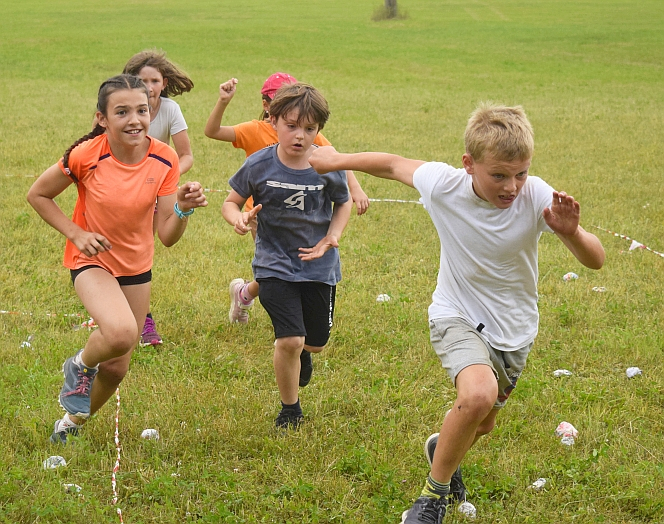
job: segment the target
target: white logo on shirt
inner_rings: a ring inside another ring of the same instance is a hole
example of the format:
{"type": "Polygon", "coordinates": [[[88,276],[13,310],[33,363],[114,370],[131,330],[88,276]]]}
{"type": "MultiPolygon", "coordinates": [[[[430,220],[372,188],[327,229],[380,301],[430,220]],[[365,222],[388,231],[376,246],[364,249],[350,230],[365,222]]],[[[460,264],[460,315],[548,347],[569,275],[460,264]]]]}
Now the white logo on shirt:
{"type": "Polygon", "coordinates": [[[288,205],[289,208],[297,208],[304,211],[304,199],[306,195],[305,191],[320,191],[324,189],[324,184],[318,184],[314,185],[306,184],[296,184],[269,180],[265,183],[270,187],[294,190],[299,191],[283,201],[288,205]]]}
{"type": "Polygon", "coordinates": [[[287,206],[290,208],[294,207],[304,211],[304,199],[306,195],[302,190],[286,198],[283,202],[289,205],[287,206]]]}
{"type": "Polygon", "coordinates": [[[306,190],[311,191],[321,190],[325,187],[322,184],[318,185],[313,185],[295,184],[268,180],[266,183],[268,187],[273,187],[280,188],[297,190],[302,191],[306,190]]]}

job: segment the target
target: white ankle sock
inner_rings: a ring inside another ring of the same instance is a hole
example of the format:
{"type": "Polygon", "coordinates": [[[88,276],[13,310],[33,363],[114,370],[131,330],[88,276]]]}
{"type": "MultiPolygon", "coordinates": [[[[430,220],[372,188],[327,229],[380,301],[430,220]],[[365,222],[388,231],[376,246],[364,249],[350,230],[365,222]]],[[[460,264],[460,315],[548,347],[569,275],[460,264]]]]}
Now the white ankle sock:
{"type": "Polygon", "coordinates": [[[77,424],[76,424],[69,418],[69,414],[67,412],[60,421],[58,427],[58,431],[60,431],[71,428],[79,428],[82,426],[77,424]]]}
{"type": "Polygon", "coordinates": [[[84,366],[91,369],[98,369],[98,365],[96,366],[90,366],[86,364],[86,363],[82,361],[82,352],[80,352],[76,354],[74,361],[77,365],[82,366],[84,366]]]}

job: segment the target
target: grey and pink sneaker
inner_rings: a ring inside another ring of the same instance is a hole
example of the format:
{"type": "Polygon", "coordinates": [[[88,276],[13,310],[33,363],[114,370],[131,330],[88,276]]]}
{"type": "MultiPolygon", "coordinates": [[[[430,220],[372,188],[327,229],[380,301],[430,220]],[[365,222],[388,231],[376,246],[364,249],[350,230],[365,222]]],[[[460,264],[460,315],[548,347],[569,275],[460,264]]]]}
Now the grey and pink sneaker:
{"type": "Polygon", "coordinates": [[[238,278],[231,281],[229,287],[230,300],[229,319],[230,323],[236,323],[247,324],[249,320],[248,310],[253,306],[254,299],[249,302],[244,301],[241,295],[241,291],[246,282],[242,278],[238,278]]]}
{"type": "Polygon", "coordinates": [[[65,381],[60,393],[59,402],[63,409],[72,415],[84,418],[88,418],[90,414],[90,393],[94,379],[97,373],[97,369],[88,367],[82,364],[76,364],[76,358],[83,350],[81,349],[76,355],[67,359],[63,365],[62,369],[65,381]]]}

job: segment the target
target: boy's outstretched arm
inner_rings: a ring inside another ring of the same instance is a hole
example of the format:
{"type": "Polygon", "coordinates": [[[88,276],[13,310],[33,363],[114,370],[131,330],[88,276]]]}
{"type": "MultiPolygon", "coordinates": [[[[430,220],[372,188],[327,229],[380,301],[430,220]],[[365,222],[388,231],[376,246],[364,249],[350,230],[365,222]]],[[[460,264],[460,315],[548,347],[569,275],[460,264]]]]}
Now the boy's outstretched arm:
{"type": "Polygon", "coordinates": [[[318,147],[309,158],[309,162],[318,173],[324,173],[341,170],[352,170],[361,171],[377,177],[399,181],[413,188],[413,174],[425,161],[409,159],[394,154],[372,152],[349,154],[338,153],[332,146],[318,147]]]}
{"type": "Polygon", "coordinates": [[[601,243],[596,236],[586,231],[579,225],[580,211],[580,205],[575,199],[564,192],[554,191],[551,207],[544,209],[543,216],[547,224],[582,264],[592,269],[600,269],[604,263],[605,253],[601,243]]]}

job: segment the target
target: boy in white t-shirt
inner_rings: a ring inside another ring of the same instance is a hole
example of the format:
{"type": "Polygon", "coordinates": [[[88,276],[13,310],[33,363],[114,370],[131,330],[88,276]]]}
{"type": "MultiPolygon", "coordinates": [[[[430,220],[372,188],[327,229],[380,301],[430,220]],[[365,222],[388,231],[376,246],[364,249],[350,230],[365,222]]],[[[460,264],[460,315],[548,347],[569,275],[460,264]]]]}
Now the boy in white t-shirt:
{"type": "Polygon", "coordinates": [[[538,330],[537,289],[537,243],[542,232],[555,233],[582,264],[595,270],[602,267],[605,255],[600,240],[579,225],[579,203],[564,192],[557,192],[542,180],[528,174],[534,147],[532,128],[522,108],[483,103],[470,117],[465,134],[465,153],[462,158],[463,169],[456,169],[446,164],[409,159],[384,153],[340,154],[331,147],[320,148],[310,156],[310,164],[319,172],[350,169],[401,182],[418,190],[438,232],[441,243],[440,267],[429,315],[430,336],[433,347],[458,391],[456,401],[444,419],[440,432],[429,437],[424,448],[432,469],[420,496],[402,518],[402,523],[441,523],[449,499],[466,500],[459,466],[466,453],[479,438],[493,430],[498,410],[504,406],[522,371],[538,330]]]}

